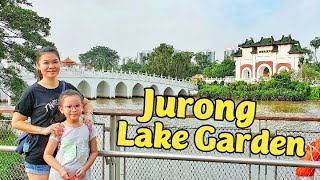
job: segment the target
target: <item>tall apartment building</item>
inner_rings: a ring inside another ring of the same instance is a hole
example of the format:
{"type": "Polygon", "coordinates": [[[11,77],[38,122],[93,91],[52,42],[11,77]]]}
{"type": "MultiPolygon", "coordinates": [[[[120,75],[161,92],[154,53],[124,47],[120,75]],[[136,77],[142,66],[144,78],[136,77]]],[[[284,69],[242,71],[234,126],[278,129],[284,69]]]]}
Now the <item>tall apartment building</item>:
{"type": "Polygon", "coordinates": [[[206,55],[207,55],[209,60],[212,62],[216,61],[215,60],[215,52],[210,50],[203,50],[205,51],[201,51],[206,55]]]}
{"type": "Polygon", "coordinates": [[[136,60],[137,58],[137,63],[141,64],[145,63],[143,61],[143,57],[144,57],[151,53],[153,51],[145,50],[141,52],[139,52],[138,51],[137,56],[136,60]]]}
{"type": "Polygon", "coordinates": [[[234,60],[234,57],[232,55],[235,51],[235,49],[228,49],[224,51],[224,59],[228,58],[232,58],[230,59],[234,60]]]}
{"type": "Polygon", "coordinates": [[[135,62],[137,62],[137,58],[136,57],[128,56],[129,57],[124,57],[120,60],[122,61],[119,61],[119,64],[120,66],[126,64],[130,61],[135,62]]]}

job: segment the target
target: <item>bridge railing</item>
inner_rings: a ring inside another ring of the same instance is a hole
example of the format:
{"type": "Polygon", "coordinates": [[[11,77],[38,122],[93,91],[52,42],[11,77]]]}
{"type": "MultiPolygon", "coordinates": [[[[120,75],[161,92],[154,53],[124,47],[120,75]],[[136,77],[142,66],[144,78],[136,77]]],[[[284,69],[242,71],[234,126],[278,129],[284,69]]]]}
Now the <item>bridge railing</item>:
{"type": "MultiPolygon", "coordinates": [[[[105,177],[109,177],[109,179],[188,179],[210,179],[214,178],[221,179],[295,179],[294,171],[296,166],[320,168],[320,164],[317,162],[299,161],[297,157],[279,157],[256,155],[247,152],[241,155],[221,154],[216,152],[212,154],[205,154],[196,149],[193,151],[180,151],[158,149],[136,148],[121,148],[116,145],[117,128],[117,124],[120,119],[124,117],[128,118],[142,115],[142,111],[123,109],[115,109],[95,108],[94,113],[97,117],[101,118],[107,127],[105,129],[109,141],[106,145],[108,150],[99,149],[99,157],[105,157],[102,161],[109,170],[106,172],[105,177]]],[[[262,129],[270,129],[273,134],[282,133],[298,134],[305,138],[307,143],[316,137],[320,135],[319,131],[313,133],[312,129],[319,129],[320,115],[292,114],[275,114],[257,114],[253,125],[250,131],[254,134],[262,129]],[[310,123],[310,128],[305,131],[295,131],[307,123],[306,122],[310,123]],[[284,132],[280,132],[278,128],[280,123],[284,132]],[[296,129],[288,129],[288,127],[295,127],[296,129]]],[[[11,113],[14,107],[0,107],[0,113],[11,113]]],[[[13,151],[15,147],[0,146],[0,151],[13,151]]],[[[192,113],[187,113],[187,117],[186,121],[192,120],[194,117],[192,113]]],[[[130,129],[135,131],[134,127],[141,124],[131,124],[130,129]]],[[[216,131],[224,131],[223,127],[218,127],[216,131]]],[[[319,173],[316,173],[316,178],[320,178],[319,173]]],[[[192,128],[189,128],[190,133],[192,128]]]]}
{"type": "Polygon", "coordinates": [[[227,76],[223,78],[212,77],[204,78],[203,77],[203,81],[205,81],[207,83],[211,83],[216,82],[220,83],[222,81],[226,83],[230,83],[235,81],[235,76],[227,76]]]}
{"type": "Polygon", "coordinates": [[[181,79],[173,78],[175,77],[165,76],[147,73],[124,71],[120,70],[120,71],[109,70],[101,71],[103,70],[97,71],[87,70],[72,68],[69,69],[63,69],[60,74],[59,76],[64,77],[69,75],[69,76],[73,77],[77,76],[82,77],[110,77],[110,75],[118,74],[117,77],[123,75],[123,77],[126,77],[128,75],[135,75],[146,78],[146,77],[155,78],[161,80],[170,80],[176,83],[188,84],[192,85],[196,84],[194,82],[190,80],[181,79]]]}

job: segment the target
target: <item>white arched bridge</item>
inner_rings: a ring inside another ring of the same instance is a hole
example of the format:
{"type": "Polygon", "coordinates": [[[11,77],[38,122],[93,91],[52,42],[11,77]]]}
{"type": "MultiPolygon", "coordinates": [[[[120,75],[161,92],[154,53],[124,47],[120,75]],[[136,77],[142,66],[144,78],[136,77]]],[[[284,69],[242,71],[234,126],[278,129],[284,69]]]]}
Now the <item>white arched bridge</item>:
{"type": "MultiPolygon", "coordinates": [[[[196,89],[196,85],[191,83],[190,81],[180,80],[174,78],[159,76],[152,74],[147,74],[118,71],[108,71],[104,72],[100,71],[95,71],[79,69],[62,69],[59,75],[58,79],[63,80],[70,83],[76,87],[84,96],[91,99],[102,98],[107,98],[124,97],[128,98],[135,97],[144,97],[144,88],[152,87],[155,91],[155,95],[174,96],[189,96],[189,92],[196,89]]],[[[30,85],[36,81],[29,78],[24,80],[30,85]]]]}

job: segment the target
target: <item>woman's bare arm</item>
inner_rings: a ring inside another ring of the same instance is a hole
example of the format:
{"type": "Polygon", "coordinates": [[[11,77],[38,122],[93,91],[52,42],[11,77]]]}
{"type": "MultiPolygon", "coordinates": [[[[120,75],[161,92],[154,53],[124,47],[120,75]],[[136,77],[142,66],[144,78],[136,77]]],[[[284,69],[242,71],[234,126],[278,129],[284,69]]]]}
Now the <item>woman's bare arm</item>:
{"type": "Polygon", "coordinates": [[[35,134],[47,135],[51,133],[55,133],[56,134],[60,128],[63,129],[63,125],[59,123],[53,124],[47,127],[42,127],[30,124],[31,123],[26,122],[26,116],[23,115],[18,112],[14,112],[13,114],[12,121],[11,123],[13,128],[26,132],[30,133],[35,134]]]}

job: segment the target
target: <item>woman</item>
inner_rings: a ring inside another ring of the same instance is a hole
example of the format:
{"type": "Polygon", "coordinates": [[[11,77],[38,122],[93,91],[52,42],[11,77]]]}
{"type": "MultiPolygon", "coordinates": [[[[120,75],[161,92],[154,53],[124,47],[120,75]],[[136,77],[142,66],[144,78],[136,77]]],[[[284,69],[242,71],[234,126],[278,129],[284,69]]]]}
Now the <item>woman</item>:
{"type": "MultiPolygon", "coordinates": [[[[54,122],[54,113],[57,112],[57,100],[61,92],[65,89],[76,89],[73,85],[58,80],[57,77],[60,71],[61,65],[59,53],[55,48],[50,47],[46,47],[38,50],[36,61],[36,67],[38,74],[40,80],[27,88],[21,96],[20,99],[15,108],[12,120],[12,127],[22,131],[31,133],[30,144],[28,153],[26,153],[25,162],[25,169],[30,180],[47,180],[48,178],[50,168],[43,159],[43,153],[49,138],[50,133],[54,133],[55,135],[60,136],[64,126],[60,123],[51,124],[54,122]],[[28,116],[32,121],[29,123],[25,121],[28,116]]],[[[91,121],[92,106],[88,99],[84,98],[83,103],[83,111],[86,115],[86,121],[91,121]]]]}

